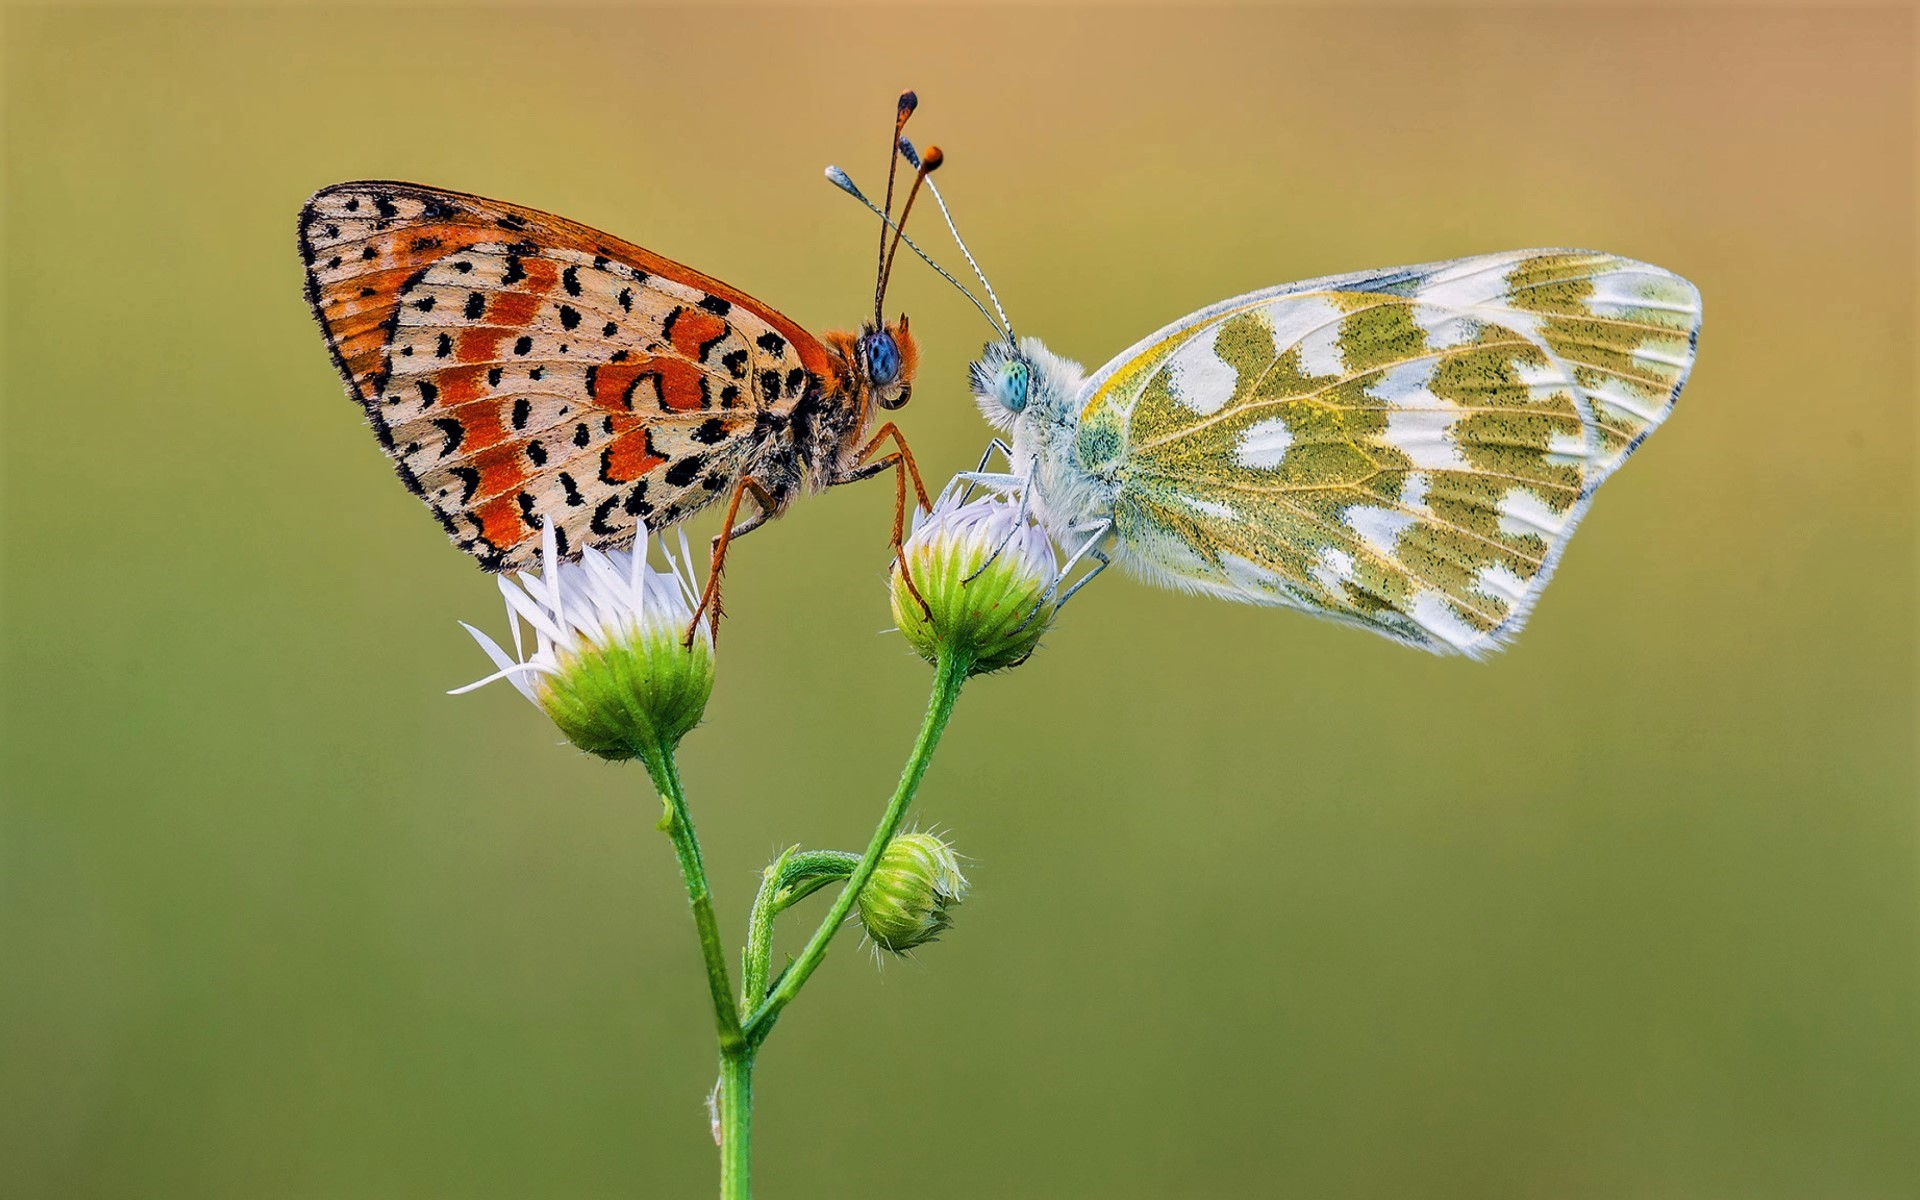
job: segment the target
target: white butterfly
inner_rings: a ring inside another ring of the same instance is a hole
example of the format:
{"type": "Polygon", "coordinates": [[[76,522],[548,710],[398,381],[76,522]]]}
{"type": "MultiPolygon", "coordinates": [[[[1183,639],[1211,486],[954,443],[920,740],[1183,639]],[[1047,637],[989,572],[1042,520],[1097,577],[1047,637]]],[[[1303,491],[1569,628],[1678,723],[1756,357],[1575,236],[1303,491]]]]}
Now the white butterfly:
{"type": "Polygon", "coordinates": [[[1032,338],[1018,339],[970,253],[999,321],[975,300],[1000,335],[970,368],[971,385],[984,417],[1011,438],[992,442],[1012,470],[968,473],[967,479],[1016,494],[1071,557],[1095,562],[1063,598],[1115,561],[1150,583],[1247,602],[1299,608],[1441,654],[1486,655],[1520,630],[1597,488],[1671,411],[1694,360],[1702,306],[1692,283],[1658,267],[1588,250],[1517,251],[1317,279],[1250,293],[1199,310],[1140,341],[1090,375],[1032,338]]]}

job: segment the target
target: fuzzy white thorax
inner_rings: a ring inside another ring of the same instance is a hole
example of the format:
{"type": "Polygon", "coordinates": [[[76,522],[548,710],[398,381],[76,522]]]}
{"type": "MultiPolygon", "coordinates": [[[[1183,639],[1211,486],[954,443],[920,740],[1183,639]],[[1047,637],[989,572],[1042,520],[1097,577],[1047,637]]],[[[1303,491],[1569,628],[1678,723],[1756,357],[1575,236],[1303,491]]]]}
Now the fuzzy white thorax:
{"type": "Polygon", "coordinates": [[[1080,461],[1076,444],[1086,375],[1082,365],[1054,353],[1037,338],[1022,338],[1017,348],[1005,342],[989,343],[970,372],[975,398],[986,420],[1010,434],[1013,473],[1023,481],[1030,510],[1058,543],[1071,548],[1083,539],[1085,530],[1111,517],[1115,491],[1113,481],[1090,472],[1080,461]],[[1011,386],[1024,381],[1024,390],[1011,386]]]}

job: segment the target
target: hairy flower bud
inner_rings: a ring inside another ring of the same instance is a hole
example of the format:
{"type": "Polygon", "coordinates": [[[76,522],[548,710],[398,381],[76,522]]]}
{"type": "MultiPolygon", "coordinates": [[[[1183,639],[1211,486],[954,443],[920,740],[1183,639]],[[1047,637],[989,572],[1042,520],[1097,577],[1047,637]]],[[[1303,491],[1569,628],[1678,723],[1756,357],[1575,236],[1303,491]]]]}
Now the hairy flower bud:
{"type": "Polygon", "coordinates": [[[574,746],[606,759],[619,760],[672,749],[701,719],[714,682],[714,654],[710,627],[703,621],[690,647],[683,640],[692,619],[693,590],[689,555],[662,572],[647,565],[644,541],[629,552],[585,549],[578,562],[558,561],[550,526],[543,537],[543,573],[522,572],[515,580],[499,579],[513,629],[514,656],[471,626],[465,626],[499,669],[495,675],[457,690],[456,695],[504,677],[543,710],[574,746]],[[535,631],[535,651],[525,656],[519,622],[523,621],[535,631]]]}
{"type": "Polygon", "coordinates": [[[956,490],[948,489],[930,513],[918,513],[903,552],[912,586],[896,561],[892,572],[891,608],[899,629],[922,658],[935,663],[943,650],[966,662],[972,675],[1016,665],[1031,654],[1051,622],[1059,563],[1045,532],[1022,516],[1016,504],[990,496],[961,504],[956,490]]]}
{"type": "Polygon", "coordinates": [[[939,838],[929,833],[910,833],[897,836],[887,845],[874,872],[856,899],[859,917],[869,937],[881,948],[899,955],[932,941],[951,924],[950,910],[963,900],[968,886],[953,851],[939,838]]]}

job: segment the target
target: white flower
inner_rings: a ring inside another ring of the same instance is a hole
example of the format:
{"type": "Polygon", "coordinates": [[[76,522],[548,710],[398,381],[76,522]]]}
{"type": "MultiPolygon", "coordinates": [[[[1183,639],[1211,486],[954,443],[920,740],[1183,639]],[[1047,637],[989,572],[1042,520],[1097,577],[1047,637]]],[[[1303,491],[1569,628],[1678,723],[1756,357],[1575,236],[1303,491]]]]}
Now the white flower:
{"type": "Polygon", "coordinates": [[[970,675],[1018,664],[1030,655],[1053,618],[1059,562],[1049,538],[1014,502],[990,496],[963,503],[958,480],[941,495],[931,512],[915,515],[914,528],[902,551],[912,587],[896,562],[892,575],[892,608],[900,630],[923,657],[935,662],[943,651],[963,659],[970,675]]]}
{"type": "Polygon", "coordinates": [[[684,533],[680,562],[662,547],[668,570],[649,567],[644,538],[630,551],[602,551],[587,547],[577,562],[560,561],[551,525],[543,529],[542,570],[498,580],[508,611],[514,654],[474,627],[461,623],[500,670],[449,694],[462,694],[505,678],[546,713],[579,748],[618,760],[671,748],[700,719],[712,687],[713,642],[710,622],[703,616],[691,646],[683,644],[698,596],[684,533]],[[527,654],[521,622],[534,631],[533,651],[527,654]]]}

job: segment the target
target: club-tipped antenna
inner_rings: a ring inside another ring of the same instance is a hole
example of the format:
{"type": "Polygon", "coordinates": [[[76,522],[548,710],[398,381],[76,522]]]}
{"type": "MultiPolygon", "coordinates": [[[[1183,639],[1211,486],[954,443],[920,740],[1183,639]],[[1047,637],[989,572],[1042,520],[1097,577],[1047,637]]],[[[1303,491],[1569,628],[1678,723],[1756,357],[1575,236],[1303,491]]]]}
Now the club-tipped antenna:
{"type": "Polygon", "coordinates": [[[875,310],[875,328],[881,328],[883,323],[882,309],[886,279],[887,245],[887,227],[893,224],[891,218],[893,194],[902,130],[917,107],[917,95],[908,89],[898,99],[890,149],[885,203],[881,214],[885,223],[880,231],[876,267],[875,310]]]}
{"type": "Polygon", "coordinates": [[[957,278],[943,268],[915,243],[898,230],[890,218],[863,193],[840,167],[831,165],[825,169],[826,178],[838,188],[860,202],[883,220],[883,229],[893,228],[904,244],[970,301],[994,329],[997,336],[1010,337],[1010,332],[1002,328],[993,315],[957,278]]]}
{"type": "MultiPolygon", "coordinates": [[[[1008,342],[1016,341],[1013,329],[990,283],[964,242],[938,188],[930,178],[925,183],[933,196],[960,250],[981,283],[999,316],[1008,342]]],[[[901,154],[916,169],[920,168],[921,160],[910,141],[900,136],[898,143],[901,154]]]]}
{"type": "Polygon", "coordinates": [[[937,146],[930,146],[924,157],[924,162],[915,164],[916,170],[914,179],[894,229],[895,236],[886,253],[882,267],[880,289],[883,295],[890,283],[891,271],[910,212],[922,184],[930,173],[938,168],[943,161],[943,155],[937,146]]]}

